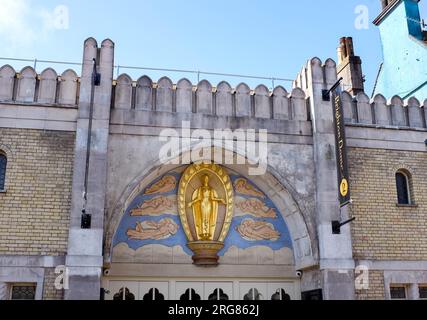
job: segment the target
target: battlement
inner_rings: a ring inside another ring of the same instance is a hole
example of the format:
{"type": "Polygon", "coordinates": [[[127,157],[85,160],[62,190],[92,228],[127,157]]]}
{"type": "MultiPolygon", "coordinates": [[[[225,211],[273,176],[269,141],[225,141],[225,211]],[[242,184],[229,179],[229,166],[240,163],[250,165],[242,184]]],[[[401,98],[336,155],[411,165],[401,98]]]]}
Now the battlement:
{"type": "MultiPolygon", "coordinates": [[[[167,77],[163,77],[154,83],[148,76],[142,76],[137,80],[133,80],[125,73],[112,82],[111,109],[170,112],[175,113],[197,113],[211,115],[233,117],[248,117],[268,119],[306,121],[309,119],[305,99],[305,94],[300,88],[294,88],[290,93],[283,86],[278,86],[271,91],[264,85],[260,85],[253,89],[243,82],[234,89],[229,83],[222,81],[215,87],[206,80],[202,80],[196,86],[186,79],[181,79],[175,84],[167,77]]],[[[31,67],[25,67],[18,73],[9,64],[0,68],[0,102],[7,103],[53,105],[75,107],[79,104],[79,97],[81,80],[75,71],[68,69],[59,76],[55,70],[48,68],[39,74],[31,67]]]]}
{"type": "MultiPolygon", "coordinates": [[[[293,90],[287,91],[283,86],[278,86],[271,90],[264,85],[259,85],[253,90],[247,84],[241,83],[234,88],[224,80],[215,86],[205,79],[195,84],[184,78],[175,83],[168,77],[163,77],[156,81],[145,75],[135,80],[125,73],[113,79],[114,57],[114,43],[110,40],[104,40],[99,48],[95,39],[90,38],[85,41],[81,77],[70,68],[59,75],[53,68],[47,68],[39,74],[31,67],[25,67],[19,73],[8,64],[0,68],[0,103],[11,105],[55,107],[79,109],[80,116],[87,117],[90,99],[93,59],[98,57],[98,69],[101,73],[101,86],[95,89],[95,104],[103,103],[103,117],[108,117],[116,126],[126,122],[135,125],[147,125],[147,119],[139,121],[143,118],[159,118],[160,124],[164,119],[161,114],[180,114],[179,119],[194,117],[221,117],[229,119],[238,118],[245,118],[253,120],[262,121],[263,125],[272,120],[268,127],[282,128],[286,126],[292,126],[298,133],[300,125],[291,125],[290,121],[296,123],[308,122],[314,119],[313,115],[322,103],[321,90],[330,88],[337,81],[337,66],[334,60],[328,58],[324,63],[318,58],[310,59],[293,82],[293,90]],[[151,117],[150,113],[156,114],[151,117]]],[[[386,128],[427,130],[427,100],[422,103],[415,98],[411,98],[405,102],[397,95],[389,101],[379,94],[371,101],[365,93],[360,92],[354,97],[347,93],[343,93],[343,100],[346,124],[386,128]]]]}
{"type": "MultiPolygon", "coordinates": [[[[342,94],[343,106],[346,124],[378,128],[399,129],[410,129],[427,130],[427,98],[423,103],[414,97],[405,100],[396,95],[391,99],[388,102],[383,95],[377,94],[372,100],[363,92],[359,92],[355,97],[345,91],[342,94]]],[[[307,98],[315,95],[315,99],[320,99],[319,92],[315,93],[310,91],[314,84],[319,84],[325,89],[329,88],[337,81],[336,64],[333,59],[328,59],[323,63],[319,58],[312,58],[302,69],[298,74],[294,82],[294,86],[302,88],[306,93],[307,98]]]]}
{"type": "Polygon", "coordinates": [[[229,83],[222,81],[215,87],[206,80],[200,81],[197,85],[193,85],[188,79],[181,79],[175,85],[168,77],[163,77],[154,83],[148,76],[143,76],[135,81],[125,74],[121,74],[114,83],[112,109],[155,111],[183,113],[196,113],[210,115],[230,117],[248,117],[268,119],[308,121],[308,117],[305,93],[299,88],[294,88],[290,93],[280,85],[271,91],[264,85],[259,85],[253,90],[245,83],[239,84],[236,88],[232,88],[229,83]]]}
{"type": "Polygon", "coordinates": [[[413,97],[405,101],[397,95],[388,101],[380,93],[371,100],[363,91],[354,97],[344,91],[342,98],[346,124],[362,125],[378,127],[384,127],[392,129],[427,129],[427,98],[422,105],[417,99],[413,97]]]}
{"type": "Polygon", "coordinates": [[[66,70],[59,77],[56,71],[51,68],[47,68],[39,74],[30,66],[23,68],[20,72],[16,72],[10,65],[5,65],[0,68],[0,102],[12,102],[26,104],[39,104],[58,105],[74,107],[78,105],[80,81],[76,72],[70,69],[66,70]]]}

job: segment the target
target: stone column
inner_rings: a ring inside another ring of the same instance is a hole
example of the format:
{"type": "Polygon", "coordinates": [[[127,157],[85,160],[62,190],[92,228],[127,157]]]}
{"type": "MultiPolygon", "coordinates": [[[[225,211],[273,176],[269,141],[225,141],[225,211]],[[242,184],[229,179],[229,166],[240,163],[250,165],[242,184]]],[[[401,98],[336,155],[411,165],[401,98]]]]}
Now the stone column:
{"type": "Polygon", "coordinates": [[[333,115],[333,101],[322,101],[322,90],[330,88],[337,80],[335,61],[327,60],[323,66],[319,59],[313,58],[307,65],[306,93],[310,100],[310,106],[313,128],[315,169],[316,177],[316,216],[319,245],[320,265],[324,299],[355,299],[354,278],[354,261],[352,257],[352,251],[351,234],[349,225],[342,228],[340,235],[333,235],[332,230],[332,220],[343,221],[346,217],[346,212],[340,212],[338,196],[337,169],[333,115]]]}
{"type": "Polygon", "coordinates": [[[3,282],[0,282],[0,300],[7,300],[7,284],[3,282]]]}
{"type": "Polygon", "coordinates": [[[418,284],[414,283],[416,284],[410,284],[408,290],[408,300],[419,300],[420,298],[419,293],[419,289],[418,284]]]}
{"type": "Polygon", "coordinates": [[[68,247],[66,262],[69,278],[69,289],[65,291],[65,299],[86,299],[91,300],[100,298],[100,287],[103,259],[102,253],[107,162],[107,154],[113,73],[114,57],[114,43],[108,39],[103,41],[100,50],[94,38],[90,38],[85,41],[79,101],[79,114],[77,125],[73,181],[71,217],[68,247]],[[90,154],[86,213],[91,214],[92,218],[91,229],[81,229],[81,218],[84,201],[83,197],[85,176],[87,144],[93,63],[93,59],[99,57],[97,69],[101,74],[101,85],[95,87],[91,145],[90,154]]]}

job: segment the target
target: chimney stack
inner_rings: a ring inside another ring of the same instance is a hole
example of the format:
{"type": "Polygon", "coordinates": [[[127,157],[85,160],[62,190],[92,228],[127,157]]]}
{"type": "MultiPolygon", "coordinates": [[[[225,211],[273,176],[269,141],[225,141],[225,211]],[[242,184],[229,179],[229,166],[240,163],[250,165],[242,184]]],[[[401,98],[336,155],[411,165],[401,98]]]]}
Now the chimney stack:
{"type": "Polygon", "coordinates": [[[362,62],[360,56],[355,56],[353,43],[353,39],[350,37],[344,37],[340,39],[340,44],[337,50],[338,54],[338,64],[337,68],[338,78],[343,76],[343,90],[348,92],[354,96],[360,92],[364,92],[364,82],[362,70],[362,62]]]}
{"type": "Polygon", "coordinates": [[[389,4],[391,1],[392,0],[381,0],[382,6],[383,11],[389,4]]]}

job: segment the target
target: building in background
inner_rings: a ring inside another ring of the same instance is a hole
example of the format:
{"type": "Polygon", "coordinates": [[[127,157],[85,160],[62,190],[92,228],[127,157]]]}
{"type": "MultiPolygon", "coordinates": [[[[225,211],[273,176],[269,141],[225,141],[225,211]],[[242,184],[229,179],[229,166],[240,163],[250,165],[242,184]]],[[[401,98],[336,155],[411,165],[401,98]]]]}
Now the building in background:
{"type": "MultiPolygon", "coordinates": [[[[251,90],[244,82],[233,89],[226,81],[213,86],[205,79],[194,85],[185,78],[175,84],[165,76],[154,83],[147,75],[133,80],[125,73],[113,79],[114,43],[108,39],[99,44],[91,37],[84,44],[81,75],[69,69],[59,76],[51,67],[38,74],[31,66],[18,71],[7,65],[0,68],[0,299],[179,299],[183,300],[210,299],[264,300],[315,299],[426,299],[427,292],[427,100],[394,96],[389,102],[380,93],[372,99],[364,92],[360,58],[354,56],[352,39],[341,39],[338,66],[331,58],[323,62],[314,57],[304,65],[291,88],[259,86],[251,90]],[[165,144],[159,138],[166,128],[178,132],[170,158],[181,160],[189,155],[188,148],[178,149],[190,132],[202,128],[211,132],[218,128],[268,130],[268,165],[264,174],[254,175],[249,171],[257,156],[243,153],[242,149],[230,150],[230,144],[214,143],[208,147],[216,153],[228,151],[246,160],[244,164],[218,164],[205,167],[174,161],[166,165],[160,159],[159,151],[165,144]],[[343,192],[338,184],[333,99],[326,99],[322,93],[336,83],[338,76],[343,76],[346,91],[342,93],[352,203],[340,209],[338,194],[343,192]],[[64,266],[68,288],[62,289],[59,285],[64,266]],[[336,224],[353,217],[357,219],[337,229],[336,224]],[[208,221],[202,214],[207,207],[213,218],[208,221]],[[94,79],[94,58],[100,78],[94,79]],[[206,192],[204,208],[197,205],[206,192]]],[[[412,1],[398,1],[385,8],[385,13],[398,6],[417,4],[412,1]]]]}
{"type": "Polygon", "coordinates": [[[419,0],[385,0],[381,2],[383,10],[379,16],[375,19],[374,24],[379,28],[383,52],[383,62],[380,68],[376,85],[374,89],[374,95],[380,93],[384,95],[387,99],[391,99],[395,94],[404,99],[414,96],[420,100],[424,99],[427,95],[427,26],[420,16],[419,4],[419,0]]]}

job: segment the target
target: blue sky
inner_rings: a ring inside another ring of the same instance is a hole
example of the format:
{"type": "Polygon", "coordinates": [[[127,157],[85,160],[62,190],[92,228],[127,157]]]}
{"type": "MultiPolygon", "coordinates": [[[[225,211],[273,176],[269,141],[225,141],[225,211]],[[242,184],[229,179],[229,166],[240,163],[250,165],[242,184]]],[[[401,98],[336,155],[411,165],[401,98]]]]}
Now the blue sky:
{"type": "MultiPolygon", "coordinates": [[[[289,78],[293,79],[309,57],[317,56],[324,60],[330,56],[336,61],[336,47],[341,36],[353,36],[355,43],[356,53],[362,57],[364,72],[367,78],[367,92],[370,93],[381,58],[381,47],[378,30],[371,22],[380,11],[380,0],[300,0],[296,1],[280,0],[232,0],[200,1],[144,0],[140,1],[124,0],[119,1],[47,0],[0,0],[0,56],[81,62],[82,42],[91,35],[100,41],[110,37],[116,44],[116,63],[123,65],[186,69],[289,78]],[[369,15],[369,29],[355,29],[355,21],[358,16],[355,12],[356,6],[365,5],[369,15]],[[68,26],[64,29],[63,20],[55,20],[59,13],[54,10],[63,4],[68,11],[68,26]]],[[[176,82],[183,74],[131,71],[130,75],[136,78],[144,73],[156,79],[161,75],[167,74],[176,82]]],[[[223,78],[235,85],[243,79],[206,76],[214,85],[223,78]]],[[[421,4],[422,17],[427,18],[427,2],[423,0],[421,4]]],[[[189,75],[190,80],[196,82],[196,76],[189,75]]],[[[247,81],[252,86],[261,81],[247,81]]],[[[38,65],[39,72],[47,65],[38,65]]],[[[22,64],[14,62],[15,67],[20,68],[22,64]]],[[[57,66],[59,72],[66,66],[57,66]]],[[[289,88],[291,84],[285,83],[285,87],[289,88]]]]}

